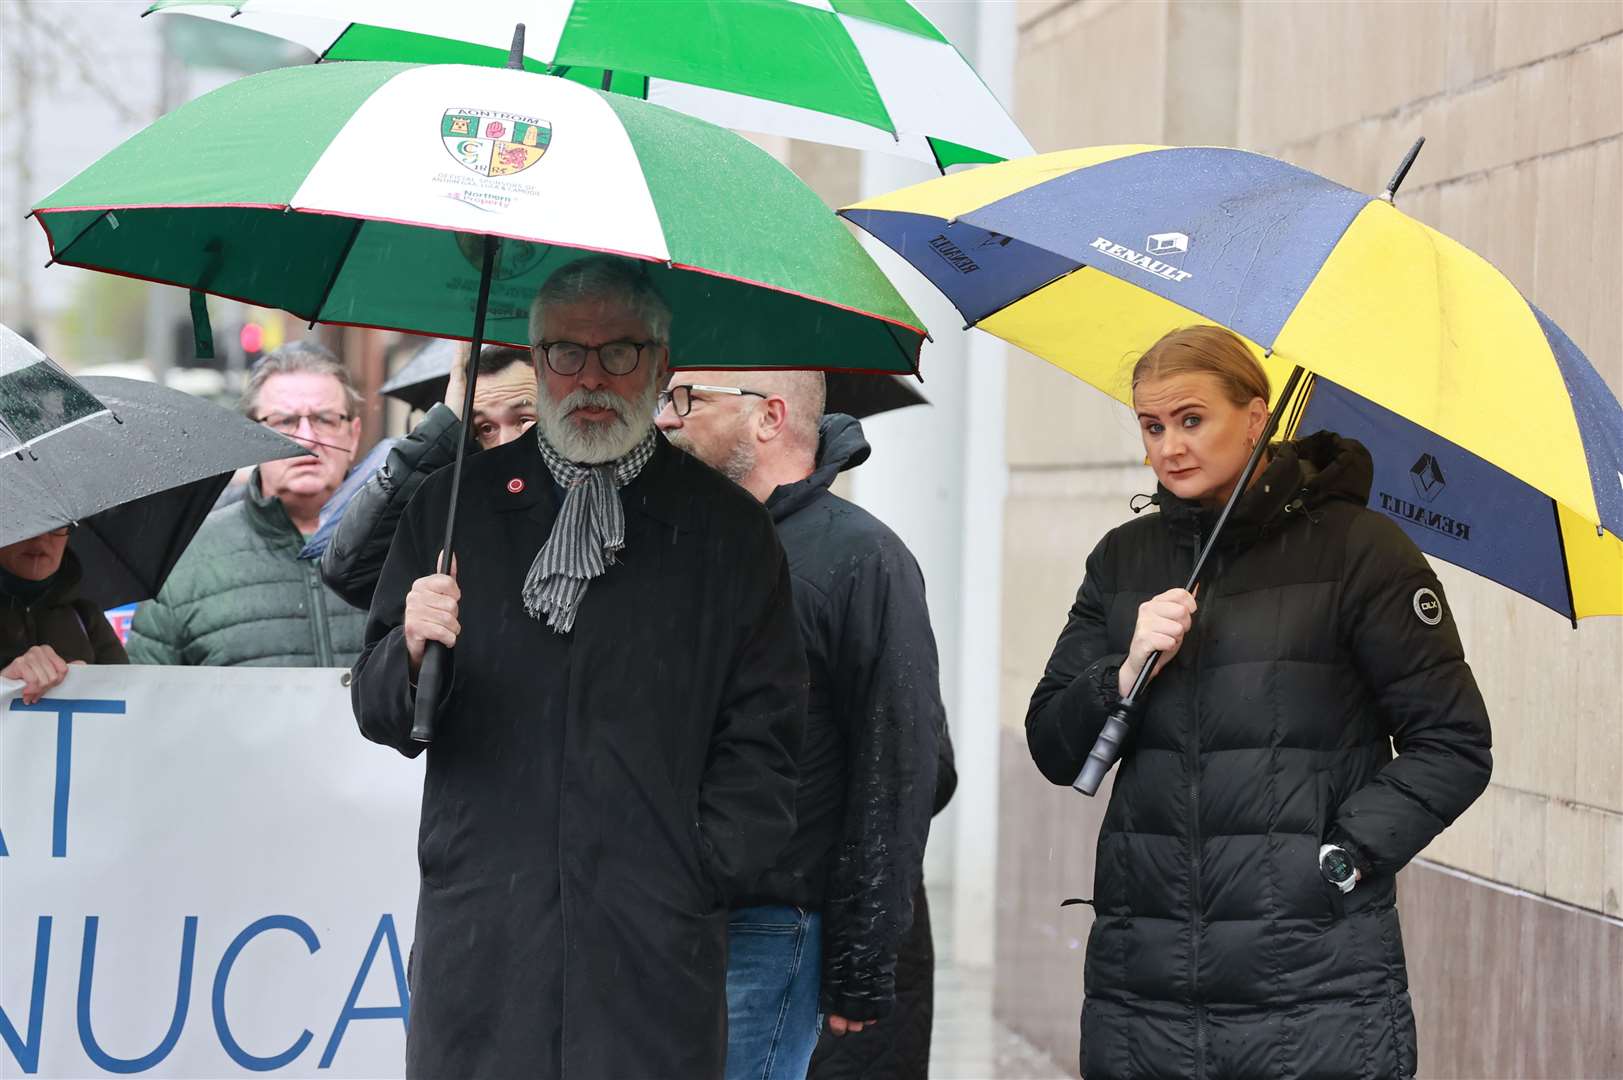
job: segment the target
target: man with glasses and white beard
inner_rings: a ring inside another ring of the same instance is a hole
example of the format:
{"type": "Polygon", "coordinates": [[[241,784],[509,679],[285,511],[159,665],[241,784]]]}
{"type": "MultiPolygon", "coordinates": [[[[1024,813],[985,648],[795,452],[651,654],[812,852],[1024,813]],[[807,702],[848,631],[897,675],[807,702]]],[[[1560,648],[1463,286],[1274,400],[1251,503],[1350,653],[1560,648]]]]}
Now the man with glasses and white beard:
{"type": "Polygon", "coordinates": [[[722,1077],[725,1043],[726,918],[738,889],[770,865],[794,829],[795,760],[804,720],[806,675],[784,556],[766,512],[742,490],[657,437],[652,420],[668,359],[672,315],[644,270],[621,258],[591,255],[555,271],[534,299],[530,328],[539,386],[535,433],[467,459],[452,574],[433,574],[450,497],[449,471],[429,477],[405,511],[374,597],[351,697],[362,734],[412,757],[425,748],[410,739],[417,673],[429,640],[450,647],[450,667],[426,768],[419,850],[422,880],[411,969],[412,1016],[406,1052],[408,1077],[722,1077]]]}
{"type": "Polygon", "coordinates": [[[317,530],[321,508],[342,482],[351,465],[360,434],[359,397],[343,364],[319,344],[291,343],[267,355],[252,368],[241,406],[247,416],[299,442],[309,454],[265,463],[254,469],[243,498],[210,513],[154,600],[141,604],[132,622],[128,644],[130,662],[137,664],[232,666],[349,666],[360,652],[364,617],[321,583],[317,561],[298,559],[308,537],[317,530]]]}

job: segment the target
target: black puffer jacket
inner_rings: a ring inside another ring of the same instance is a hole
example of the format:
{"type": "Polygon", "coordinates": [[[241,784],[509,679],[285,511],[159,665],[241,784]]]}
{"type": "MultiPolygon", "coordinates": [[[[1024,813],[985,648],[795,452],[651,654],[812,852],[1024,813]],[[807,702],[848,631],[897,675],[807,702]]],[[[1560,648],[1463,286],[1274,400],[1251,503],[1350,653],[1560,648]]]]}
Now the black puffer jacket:
{"type": "Polygon", "coordinates": [[[797,832],[771,873],[739,903],[792,903],[823,910],[822,1011],[858,1020],[884,1018],[893,1007],[897,951],[907,933],[942,762],[952,772],[936,652],[920,569],[906,545],[880,520],[827,490],[840,472],[863,463],[871,452],[856,419],[836,414],[824,418],[816,471],[804,481],[778,488],[766,502],[788,558],[796,611],[810,671],[810,694],[796,802],[797,832]]]}
{"type": "MultiPolygon", "coordinates": [[[[1175,658],[1152,683],[1138,728],[1125,750],[1098,840],[1092,929],[1086,958],[1081,1070],[1089,1078],[1409,1077],[1416,1072],[1415,1035],[1395,900],[1394,874],[1481,794],[1491,769],[1489,722],[1438,581],[1416,548],[1394,523],[1365,507],[1373,467],[1362,446],[1324,432],[1283,447],[1238,506],[1201,587],[1193,629],[1175,658]],[[1353,847],[1365,876],[1345,899],[1318,874],[1317,849],[1332,838],[1353,847]]],[[[1027,716],[1028,746],[1045,776],[1058,785],[1072,782],[1116,698],[1116,681],[1142,601],[1184,580],[1212,516],[1160,490],[1160,511],[1107,533],[1088,559],[1085,578],[1027,716]]]]}
{"type": "Polygon", "coordinates": [[[327,587],[354,607],[367,611],[401,517],[415,492],[428,477],[454,460],[457,442],[464,436],[465,427],[449,407],[436,403],[410,433],[391,448],[384,464],[351,499],[320,561],[320,574],[327,587]]]}

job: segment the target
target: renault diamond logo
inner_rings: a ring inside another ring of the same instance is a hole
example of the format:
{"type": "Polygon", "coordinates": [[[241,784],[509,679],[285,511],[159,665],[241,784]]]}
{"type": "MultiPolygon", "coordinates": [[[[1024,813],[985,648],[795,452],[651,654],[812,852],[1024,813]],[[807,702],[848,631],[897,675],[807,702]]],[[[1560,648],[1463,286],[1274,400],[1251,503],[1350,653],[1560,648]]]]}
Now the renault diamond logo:
{"type": "Polygon", "coordinates": [[[1149,235],[1146,242],[1146,252],[1153,255],[1158,255],[1187,252],[1189,245],[1189,236],[1180,232],[1168,232],[1149,235]]]}
{"type": "Polygon", "coordinates": [[[1423,453],[1411,467],[1411,477],[1416,491],[1426,502],[1433,502],[1447,484],[1437,459],[1429,453],[1423,453]]]}

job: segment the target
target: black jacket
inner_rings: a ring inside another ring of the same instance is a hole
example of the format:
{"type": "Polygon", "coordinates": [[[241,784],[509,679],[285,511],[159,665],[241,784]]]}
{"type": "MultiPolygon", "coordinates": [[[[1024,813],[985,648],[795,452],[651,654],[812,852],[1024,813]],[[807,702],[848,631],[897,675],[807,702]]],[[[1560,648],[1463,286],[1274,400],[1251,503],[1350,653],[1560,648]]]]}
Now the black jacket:
{"type": "Polygon", "coordinates": [[[880,520],[827,490],[841,471],[860,465],[871,453],[858,422],[847,415],[825,417],[816,470],[802,482],[778,488],[766,502],[788,557],[796,611],[810,669],[810,695],[796,804],[799,825],[790,846],[745,902],[796,904],[823,910],[822,1010],[858,1020],[883,1018],[893,1007],[896,952],[908,929],[940,773],[951,775],[950,745],[940,693],[937,655],[920,569],[906,545],[880,520]]]}
{"type": "MultiPolygon", "coordinates": [[[[436,403],[409,434],[390,449],[385,462],[348,504],[320,561],[320,574],[327,587],[354,607],[367,610],[398,525],[408,503],[426,478],[454,461],[457,443],[464,435],[465,427],[448,406],[436,403]]],[[[469,446],[469,454],[479,450],[476,444],[469,446]]]]}
{"type": "Polygon", "coordinates": [[[35,646],[48,645],[66,662],[82,661],[93,664],[128,664],[125,649],[100,609],[79,597],[82,575],[80,563],[71,549],[64,552],[61,565],[39,592],[37,583],[15,582],[15,591],[7,586],[14,580],[0,570],[0,669],[35,646]]]}
{"type": "MultiPolygon", "coordinates": [[[[1489,721],[1436,576],[1397,525],[1365,507],[1373,466],[1361,445],[1322,433],[1280,447],[1264,474],[1239,503],[1201,586],[1193,629],[1178,654],[1149,687],[1145,708],[1120,764],[1098,840],[1082,1026],[1082,1072],[1090,1079],[1168,1077],[1409,1077],[1416,1072],[1415,1035],[1395,900],[1395,874],[1482,792],[1491,772],[1489,721]],[[1317,850],[1328,839],[1353,847],[1365,877],[1346,898],[1319,876],[1317,850]]],[[[1142,601],[1184,581],[1213,516],[1160,490],[1160,511],[1112,530],[1099,544],[1026,718],[1029,747],[1043,775],[1058,785],[1072,782],[1116,699],[1116,680],[1142,601]]]]}
{"type": "MultiPolygon", "coordinates": [[[[458,530],[461,635],[426,769],[418,852],[422,877],[411,972],[412,1006],[406,1068],[410,1077],[720,1078],[724,1069],[726,918],[740,887],[774,862],[793,830],[794,761],[804,720],[806,674],[784,558],[768,516],[753,498],[662,441],[644,471],[620,492],[626,516],[625,547],[616,563],[589,585],[572,633],[561,636],[523,611],[520,586],[558,516],[553,488],[533,439],[525,438],[471,457],[465,465],[458,530]]],[[[415,578],[430,572],[442,535],[452,475],[446,469],[427,480],[407,508],[379,582],[351,689],[362,734],[411,756],[422,751],[408,736],[414,702],[401,623],[405,596],[415,578]]]]}

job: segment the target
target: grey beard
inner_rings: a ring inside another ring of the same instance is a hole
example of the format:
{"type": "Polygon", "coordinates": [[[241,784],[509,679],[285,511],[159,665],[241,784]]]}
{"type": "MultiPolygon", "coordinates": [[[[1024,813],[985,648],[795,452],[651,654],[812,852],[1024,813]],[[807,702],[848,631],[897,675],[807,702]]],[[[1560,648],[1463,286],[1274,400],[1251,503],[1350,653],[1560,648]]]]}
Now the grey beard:
{"type": "Polygon", "coordinates": [[[537,423],[552,446],[569,461],[591,465],[618,460],[635,447],[652,427],[658,388],[651,378],[636,399],[628,400],[605,390],[576,389],[560,402],[554,402],[543,389],[539,395],[537,423]],[[587,406],[610,409],[617,415],[613,421],[580,425],[568,416],[575,409],[587,406]]]}
{"type": "Polygon", "coordinates": [[[716,470],[740,486],[756,466],[757,458],[755,450],[747,438],[741,437],[721,458],[714,460],[705,458],[689,438],[679,430],[666,433],[667,442],[716,470]]]}
{"type": "Polygon", "coordinates": [[[736,484],[742,485],[744,480],[756,468],[757,458],[754,446],[748,439],[742,439],[732,447],[724,461],[719,464],[719,471],[736,484]]]}

